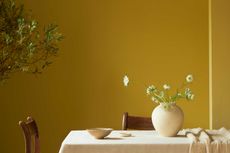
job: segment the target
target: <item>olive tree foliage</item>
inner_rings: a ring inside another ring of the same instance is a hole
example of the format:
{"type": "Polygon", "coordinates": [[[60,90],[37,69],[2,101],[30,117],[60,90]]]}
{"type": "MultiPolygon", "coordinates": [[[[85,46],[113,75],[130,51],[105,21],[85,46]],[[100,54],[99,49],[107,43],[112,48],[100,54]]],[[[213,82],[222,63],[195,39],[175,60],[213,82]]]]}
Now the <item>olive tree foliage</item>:
{"type": "Polygon", "coordinates": [[[41,28],[36,20],[32,18],[31,13],[27,12],[22,4],[16,4],[15,0],[0,0],[0,83],[8,79],[12,73],[19,72],[26,72],[35,74],[40,73],[48,66],[52,63],[53,58],[57,55],[59,49],[58,44],[63,38],[62,34],[58,32],[58,26],[53,24],[41,28]]]}

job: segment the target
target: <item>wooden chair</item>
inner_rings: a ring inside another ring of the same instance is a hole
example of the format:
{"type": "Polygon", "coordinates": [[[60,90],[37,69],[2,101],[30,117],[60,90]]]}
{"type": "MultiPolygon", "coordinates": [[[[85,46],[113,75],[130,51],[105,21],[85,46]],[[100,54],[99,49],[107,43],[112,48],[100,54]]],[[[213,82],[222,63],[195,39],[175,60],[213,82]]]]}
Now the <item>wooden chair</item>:
{"type": "Polygon", "coordinates": [[[128,112],[125,112],[123,115],[122,126],[122,130],[126,130],[130,129],[137,130],[154,130],[154,129],[151,118],[149,117],[145,117],[133,116],[129,116],[128,112]]]}
{"type": "Polygon", "coordinates": [[[25,146],[25,153],[40,153],[40,147],[39,138],[39,134],[37,125],[35,121],[32,117],[27,117],[27,119],[24,123],[24,121],[19,121],[19,126],[22,128],[24,136],[25,146]]]}

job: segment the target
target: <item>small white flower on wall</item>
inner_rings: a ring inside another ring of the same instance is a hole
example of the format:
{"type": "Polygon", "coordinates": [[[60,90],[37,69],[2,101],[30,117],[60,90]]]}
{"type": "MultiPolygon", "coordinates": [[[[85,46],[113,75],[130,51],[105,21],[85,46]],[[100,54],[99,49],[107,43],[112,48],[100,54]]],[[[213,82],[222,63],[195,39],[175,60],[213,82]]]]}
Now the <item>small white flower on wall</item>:
{"type": "Polygon", "coordinates": [[[127,87],[129,83],[129,79],[127,75],[126,74],[123,78],[123,83],[125,87],[127,87]]]}
{"type": "Polygon", "coordinates": [[[186,80],[189,84],[190,83],[193,81],[193,76],[190,74],[186,76],[186,80]]]}

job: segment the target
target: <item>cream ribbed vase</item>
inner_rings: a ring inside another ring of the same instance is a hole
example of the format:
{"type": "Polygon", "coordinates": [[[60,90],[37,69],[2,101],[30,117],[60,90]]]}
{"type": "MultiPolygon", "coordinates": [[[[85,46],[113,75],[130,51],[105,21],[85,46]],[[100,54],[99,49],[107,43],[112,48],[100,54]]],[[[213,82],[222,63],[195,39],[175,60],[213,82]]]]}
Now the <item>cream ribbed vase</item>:
{"type": "Polygon", "coordinates": [[[173,103],[167,104],[170,105],[169,108],[165,108],[164,105],[166,104],[162,103],[161,103],[153,110],[152,115],[152,120],[154,127],[158,133],[162,136],[171,137],[176,136],[178,132],[182,127],[184,118],[184,116],[183,112],[180,107],[178,107],[175,103],[171,102],[173,103]]]}

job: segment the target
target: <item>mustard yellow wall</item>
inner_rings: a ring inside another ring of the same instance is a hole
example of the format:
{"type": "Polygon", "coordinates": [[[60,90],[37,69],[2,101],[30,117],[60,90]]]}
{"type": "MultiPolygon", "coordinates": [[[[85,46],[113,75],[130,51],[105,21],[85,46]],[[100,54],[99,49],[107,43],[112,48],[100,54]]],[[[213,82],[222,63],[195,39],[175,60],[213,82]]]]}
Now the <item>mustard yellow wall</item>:
{"type": "Polygon", "coordinates": [[[229,92],[230,80],[230,71],[229,67],[230,63],[229,57],[230,59],[230,42],[229,44],[230,36],[230,1],[228,0],[212,0],[212,36],[213,34],[212,41],[213,39],[212,44],[213,62],[212,66],[213,70],[213,106],[213,112],[212,110],[213,118],[213,127],[215,128],[219,128],[223,126],[230,128],[230,122],[229,118],[230,114],[229,107],[230,109],[230,96],[229,92]]]}
{"type": "Polygon", "coordinates": [[[188,72],[195,75],[195,82],[192,87],[196,95],[195,102],[178,102],[185,114],[185,120],[184,127],[201,127],[208,128],[209,109],[208,98],[208,0],[193,0],[189,1],[179,0],[175,1],[169,0],[164,1],[154,0],[58,0],[25,0],[27,8],[32,9],[34,15],[42,24],[54,21],[61,26],[61,31],[65,34],[65,38],[60,47],[61,51],[59,56],[51,67],[41,75],[37,76],[26,74],[17,74],[12,77],[5,86],[0,88],[1,106],[1,112],[0,117],[5,126],[1,126],[1,153],[23,153],[23,139],[21,131],[17,125],[18,121],[29,115],[33,116],[37,121],[40,128],[42,152],[47,153],[53,153],[58,151],[62,141],[69,131],[73,129],[83,129],[93,127],[111,127],[117,129],[121,128],[121,116],[125,110],[132,114],[150,116],[153,109],[156,105],[151,102],[145,93],[145,89],[149,84],[161,85],[166,82],[174,87],[178,87],[188,72]],[[130,86],[126,89],[122,84],[122,77],[127,73],[130,78],[130,86]]]}

